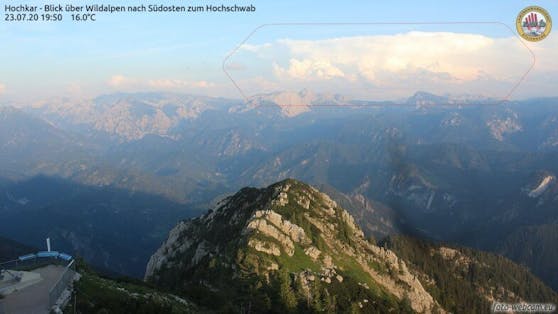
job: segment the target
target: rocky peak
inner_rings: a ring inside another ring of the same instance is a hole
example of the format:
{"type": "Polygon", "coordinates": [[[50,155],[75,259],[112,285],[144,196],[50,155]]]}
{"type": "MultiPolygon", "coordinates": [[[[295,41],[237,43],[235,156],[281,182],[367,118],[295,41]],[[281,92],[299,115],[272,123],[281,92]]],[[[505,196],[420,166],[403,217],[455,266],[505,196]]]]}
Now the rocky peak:
{"type": "Polygon", "coordinates": [[[406,104],[415,106],[419,108],[435,106],[455,106],[479,104],[492,104],[497,103],[497,100],[480,95],[465,94],[457,95],[438,95],[431,93],[423,91],[418,91],[406,100],[406,104]]]}
{"type": "Polygon", "coordinates": [[[268,105],[277,106],[281,109],[281,114],[287,117],[292,117],[311,111],[312,106],[329,106],[336,105],[340,106],[348,104],[348,98],[343,96],[325,93],[316,93],[306,89],[299,91],[283,91],[265,94],[256,95],[250,98],[248,102],[248,108],[254,108],[263,105],[268,105]]]}
{"type": "MultiPolygon", "coordinates": [[[[246,188],[220,202],[215,209],[198,218],[182,222],[171,231],[168,239],[151,258],[147,267],[145,278],[150,282],[173,289],[189,289],[194,286],[218,293],[229,294],[231,289],[240,289],[238,285],[257,283],[268,287],[272,292],[278,281],[291,287],[294,300],[305,298],[309,307],[311,302],[323,305],[331,300],[324,295],[334,295],[333,291],[339,289],[359,291],[358,295],[346,295],[344,301],[336,305],[337,310],[343,309],[347,303],[357,307],[363,311],[383,300],[386,309],[399,309],[399,304],[408,302],[408,309],[420,312],[430,312],[439,306],[401,260],[393,252],[377,246],[366,240],[351,215],[328,196],[314,188],[296,180],[288,179],[262,189],[246,188]]],[[[282,306],[292,306],[278,287],[282,306]]]]}
{"type": "Polygon", "coordinates": [[[486,126],[487,126],[492,137],[499,141],[503,141],[507,135],[523,131],[523,126],[520,119],[518,114],[510,109],[506,109],[504,112],[497,115],[496,114],[486,121],[486,126]]]}

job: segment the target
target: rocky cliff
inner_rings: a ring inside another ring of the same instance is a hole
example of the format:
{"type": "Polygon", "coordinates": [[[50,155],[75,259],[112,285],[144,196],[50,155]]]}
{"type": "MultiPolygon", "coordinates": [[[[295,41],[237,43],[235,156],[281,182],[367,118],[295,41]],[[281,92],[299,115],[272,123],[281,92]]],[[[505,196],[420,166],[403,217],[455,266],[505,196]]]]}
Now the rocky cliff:
{"type": "MultiPolygon", "coordinates": [[[[281,309],[292,310],[297,309],[334,311],[354,309],[364,312],[390,310],[408,312],[443,312],[442,308],[424,288],[413,272],[392,251],[379,247],[365,239],[362,231],[355,223],[352,216],[327,196],[314,188],[294,180],[286,180],[262,189],[246,188],[234,195],[223,200],[216,209],[199,218],[182,222],[171,231],[168,239],[151,258],[147,267],[145,278],[149,282],[191,295],[205,290],[215,300],[233,308],[252,307],[259,310],[281,309]]],[[[204,295],[197,300],[203,303],[204,295]]]]}

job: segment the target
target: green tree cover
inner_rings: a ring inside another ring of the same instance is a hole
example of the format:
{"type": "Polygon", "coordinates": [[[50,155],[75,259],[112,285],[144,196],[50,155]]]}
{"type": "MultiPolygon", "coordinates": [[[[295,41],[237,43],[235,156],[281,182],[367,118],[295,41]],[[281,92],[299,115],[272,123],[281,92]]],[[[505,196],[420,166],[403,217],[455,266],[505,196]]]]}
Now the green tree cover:
{"type": "Polygon", "coordinates": [[[428,276],[419,278],[423,285],[445,310],[456,313],[486,313],[491,311],[489,297],[501,302],[516,302],[521,299],[527,302],[554,302],[558,301],[558,295],[522,266],[516,264],[504,257],[494,254],[466,248],[453,248],[460,252],[458,256],[447,258],[440,253],[440,248],[446,246],[404,236],[392,236],[383,241],[382,245],[392,250],[412,267],[428,276]]]}

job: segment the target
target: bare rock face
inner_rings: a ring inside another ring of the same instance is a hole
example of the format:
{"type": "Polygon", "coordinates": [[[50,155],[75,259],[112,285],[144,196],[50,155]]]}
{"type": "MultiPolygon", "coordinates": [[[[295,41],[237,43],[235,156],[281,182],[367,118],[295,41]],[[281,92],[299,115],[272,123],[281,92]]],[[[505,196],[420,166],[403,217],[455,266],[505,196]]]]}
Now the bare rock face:
{"type": "Polygon", "coordinates": [[[514,133],[523,131],[523,127],[520,122],[517,113],[507,110],[505,116],[499,117],[494,117],[486,123],[486,124],[489,129],[492,136],[499,141],[503,141],[505,136],[508,134],[512,134],[514,133]]]}
{"type": "Polygon", "coordinates": [[[367,301],[378,297],[372,292],[380,290],[400,301],[407,300],[413,311],[428,313],[440,307],[424,288],[413,272],[392,252],[368,242],[350,214],[325,194],[298,181],[286,180],[264,189],[245,189],[226,199],[214,210],[202,217],[181,223],[171,231],[169,238],[150,260],[145,277],[148,281],[159,283],[165,278],[183,277],[186,282],[174,284],[185,285],[199,285],[201,281],[204,287],[217,291],[226,287],[218,287],[223,281],[208,282],[197,274],[212,273],[219,269],[218,273],[229,273],[232,281],[255,275],[268,285],[282,277],[278,274],[286,272],[292,281],[289,285],[309,304],[318,302],[330,293],[331,289],[364,289],[365,298],[350,301],[358,303],[363,312],[372,304],[367,301]],[[384,265],[378,269],[372,265],[384,265]]]}
{"type": "Polygon", "coordinates": [[[85,125],[93,129],[117,136],[126,141],[138,140],[149,134],[154,134],[165,137],[175,137],[172,131],[178,125],[186,120],[196,119],[202,113],[213,108],[210,98],[167,93],[154,93],[149,95],[145,94],[118,94],[102,96],[96,99],[86,100],[75,102],[62,99],[54,101],[48,101],[35,104],[33,107],[44,115],[49,116],[54,115],[59,119],[78,125],[85,125]]]}
{"type": "Polygon", "coordinates": [[[253,227],[258,224],[260,221],[264,220],[268,222],[273,226],[277,228],[280,232],[286,235],[293,241],[299,243],[310,243],[305,233],[304,229],[296,225],[285,219],[280,215],[272,210],[265,211],[256,211],[248,224],[247,230],[258,229],[253,227]],[[254,222],[259,222],[255,224],[254,222]]]}
{"type": "Polygon", "coordinates": [[[255,219],[251,220],[246,228],[245,234],[251,232],[259,232],[276,240],[281,244],[282,248],[286,253],[287,255],[292,256],[294,253],[294,245],[293,240],[284,233],[279,229],[272,224],[270,224],[267,220],[263,219],[255,219]]]}
{"type": "Polygon", "coordinates": [[[248,243],[248,245],[252,247],[257,250],[257,251],[276,256],[280,256],[281,252],[280,248],[276,244],[262,241],[255,239],[250,239],[248,243]]]}
{"type": "Polygon", "coordinates": [[[556,177],[553,175],[547,175],[542,178],[537,186],[530,191],[529,190],[528,196],[532,198],[536,198],[540,196],[546,192],[552,184],[556,181],[556,177]]]}
{"type": "Polygon", "coordinates": [[[308,247],[305,251],[306,256],[307,255],[315,261],[319,259],[317,258],[321,255],[321,251],[314,247],[314,246],[310,246],[312,247],[308,247]]]}
{"type": "Polygon", "coordinates": [[[189,222],[180,222],[177,226],[172,229],[167,240],[163,244],[151,257],[147,265],[146,269],[145,278],[148,278],[154,274],[162,265],[167,263],[167,257],[175,255],[178,250],[178,252],[187,250],[193,243],[187,239],[183,239],[182,241],[178,241],[180,236],[189,226],[189,222]]]}
{"type": "Polygon", "coordinates": [[[285,91],[266,94],[257,95],[251,98],[249,102],[249,107],[253,107],[263,103],[277,106],[280,108],[282,115],[289,117],[293,117],[301,114],[310,111],[312,106],[325,104],[330,105],[339,105],[346,104],[347,100],[341,96],[337,95],[321,94],[317,94],[311,91],[305,90],[299,91],[285,91]]]}

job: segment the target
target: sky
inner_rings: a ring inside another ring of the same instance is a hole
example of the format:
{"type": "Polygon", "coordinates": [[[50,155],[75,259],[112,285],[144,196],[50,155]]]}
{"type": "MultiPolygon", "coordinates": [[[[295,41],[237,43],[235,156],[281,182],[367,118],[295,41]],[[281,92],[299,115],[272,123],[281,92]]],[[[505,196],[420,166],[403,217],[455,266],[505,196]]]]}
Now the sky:
{"type": "MultiPolygon", "coordinates": [[[[519,11],[530,5],[540,5],[553,16],[558,10],[558,1],[265,1],[211,1],[162,0],[158,2],[141,0],[105,1],[74,0],[63,2],[78,4],[102,3],[115,5],[150,4],[200,5],[213,4],[255,5],[255,13],[158,13],[98,15],[96,22],[26,23],[0,22],[0,101],[34,101],[49,97],[87,98],[114,92],[165,91],[239,98],[272,91],[309,89],[342,94],[365,99],[395,99],[405,97],[420,89],[440,94],[481,95],[489,97],[518,99],[530,97],[558,96],[555,87],[558,76],[558,26],[541,42],[532,43],[519,39],[515,30],[515,20],[519,11]]],[[[42,1],[2,0],[0,10],[3,14],[5,4],[46,4],[42,1]]]]}

